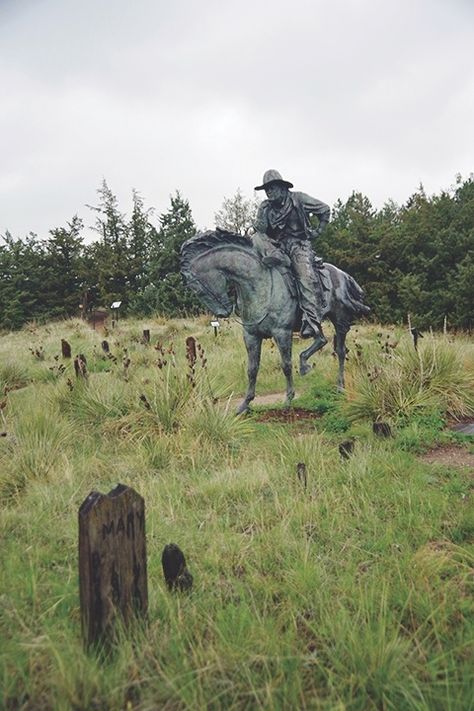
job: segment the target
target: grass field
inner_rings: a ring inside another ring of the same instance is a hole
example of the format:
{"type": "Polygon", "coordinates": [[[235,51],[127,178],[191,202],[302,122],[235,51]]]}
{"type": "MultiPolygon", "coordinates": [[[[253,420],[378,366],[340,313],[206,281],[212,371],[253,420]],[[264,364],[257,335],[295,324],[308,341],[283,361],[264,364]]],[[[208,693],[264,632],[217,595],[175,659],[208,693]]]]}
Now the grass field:
{"type": "MultiPolygon", "coordinates": [[[[354,329],[348,337],[347,392],[336,394],[336,362],[328,347],[314,359],[315,367],[304,379],[296,375],[297,407],[311,410],[315,417],[287,422],[265,416],[259,408],[249,417],[234,417],[234,399],[246,390],[246,358],[239,325],[228,321],[215,339],[207,319],[183,321],[125,321],[107,335],[92,330],[80,320],[29,328],[0,337],[0,458],[0,612],[0,708],[33,710],[52,709],[324,709],[364,711],[368,709],[474,709],[474,527],[472,442],[447,430],[448,421],[474,417],[474,344],[466,337],[424,336],[417,354],[403,329],[366,326],[354,329]],[[81,638],[77,570],[77,510],[91,489],[107,492],[119,482],[133,487],[146,498],[149,598],[149,623],[123,638],[112,656],[102,658],[84,652],[81,638]],[[170,594],[161,571],[161,549],[171,541],[183,548],[195,581],[192,594],[170,594]],[[458,446],[465,454],[464,466],[424,461],[420,455],[435,446],[458,446]],[[87,358],[88,380],[76,380],[72,363],[61,358],[61,337],[87,358]],[[186,359],[185,338],[193,334],[202,346],[193,374],[186,359]],[[389,422],[395,436],[382,440],[371,433],[373,420],[389,422]],[[352,457],[341,461],[338,445],[352,436],[356,445],[352,457]],[[297,462],[305,462],[309,481],[305,490],[295,473],[297,462]],[[152,345],[141,343],[142,328],[151,328],[152,345]],[[107,337],[112,355],[107,356],[99,344],[107,337]]],[[[265,342],[257,390],[259,394],[285,390],[275,347],[265,342]]],[[[303,344],[296,341],[294,362],[303,344]]]]}

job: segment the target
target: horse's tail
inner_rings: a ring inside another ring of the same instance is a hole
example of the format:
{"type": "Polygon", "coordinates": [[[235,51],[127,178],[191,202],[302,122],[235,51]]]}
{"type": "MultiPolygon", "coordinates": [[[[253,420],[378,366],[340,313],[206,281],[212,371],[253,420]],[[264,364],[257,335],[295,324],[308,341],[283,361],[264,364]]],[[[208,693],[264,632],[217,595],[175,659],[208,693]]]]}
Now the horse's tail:
{"type": "Polygon", "coordinates": [[[353,318],[357,318],[369,314],[371,310],[369,306],[365,303],[365,295],[362,289],[352,276],[331,264],[324,264],[328,270],[331,282],[334,289],[336,301],[347,309],[353,318]]]}
{"type": "Polygon", "coordinates": [[[351,308],[356,316],[363,316],[368,314],[371,310],[369,306],[364,303],[365,295],[363,290],[351,275],[344,273],[346,278],[346,285],[348,300],[348,307],[351,308]]]}

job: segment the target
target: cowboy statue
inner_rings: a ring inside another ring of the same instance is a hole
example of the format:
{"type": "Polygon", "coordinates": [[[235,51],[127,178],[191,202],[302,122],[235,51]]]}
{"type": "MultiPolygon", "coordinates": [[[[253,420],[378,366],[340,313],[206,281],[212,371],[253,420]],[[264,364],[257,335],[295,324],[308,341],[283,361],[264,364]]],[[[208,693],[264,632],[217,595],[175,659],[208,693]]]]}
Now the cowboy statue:
{"type": "Polygon", "coordinates": [[[330,208],[324,203],[301,192],[290,192],[293,184],[283,179],[277,170],[269,170],[264,173],[262,185],[255,187],[256,191],[264,190],[268,199],[260,203],[254,227],[257,233],[253,238],[254,244],[263,257],[262,262],[268,266],[286,266],[291,268],[296,280],[300,307],[303,313],[303,323],[301,333],[303,337],[315,336],[321,347],[327,343],[321,327],[322,313],[325,303],[318,267],[322,265],[322,261],[316,257],[312,249],[310,240],[320,234],[329,220],[330,208]],[[316,215],[319,221],[318,229],[313,229],[309,219],[310,215],[316,215]]]}

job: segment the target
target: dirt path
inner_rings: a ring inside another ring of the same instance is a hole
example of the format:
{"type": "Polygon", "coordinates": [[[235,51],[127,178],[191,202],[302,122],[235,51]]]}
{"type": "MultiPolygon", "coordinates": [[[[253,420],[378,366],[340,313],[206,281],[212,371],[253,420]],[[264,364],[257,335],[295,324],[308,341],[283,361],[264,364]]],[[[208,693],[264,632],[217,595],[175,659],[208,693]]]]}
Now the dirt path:
{"type": "MultiPolygon", "coordinates": [[[[250,405],[261,406],[276,404],[283,404],[285,400],[286,396],[286,392],[276,392],[263,395],[256,396],[250,405]]],[[[231,399],[231,406],[237,407],[243,399],[244,395],[240,397],[231,399]]],[[[298,393],[295,393],[295,398],[298,398],[298,393]]]]}
{"type": "Polygon", "coordinates": [[[439,446],[432,449],[419,457],[422,461],[435,464],[440,464],[446,466],[450,466],[468,468],[474,475],[474,453],[469,452],[466,448],[450,444],[450,445],[439,446]]]}

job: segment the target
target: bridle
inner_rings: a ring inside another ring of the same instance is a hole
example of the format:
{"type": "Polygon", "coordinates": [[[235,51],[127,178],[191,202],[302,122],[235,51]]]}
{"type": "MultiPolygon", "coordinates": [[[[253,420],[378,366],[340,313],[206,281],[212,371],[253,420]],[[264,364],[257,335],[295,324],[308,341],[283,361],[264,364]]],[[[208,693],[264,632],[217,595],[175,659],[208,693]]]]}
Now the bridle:
{"type": "MultiPolygon", "coordinates": [[[[220,298],[198,277],[189,269],[186,278],[186,282],[197,282],[204,292],[205,292],[220,306],[227,312],[228,305],[224,304],[220,298]]],[[[246,323],[239,320],[235,315],[231,318],[244,327],[249,327],[258,326],[269,314],[268,307],[263,316],[253,323],[246,323]]],[[[273,278],[273,270],[270,271],[271,283],[271,287],[269,299],[270,304],[273,294],[274,281],[273,278]]]]}
{"type": "Polygon", "coordinates": [[[224,304],[219,297],[190,270],[188,272],[189,276],[186,276],[186,282],[197,282],[200,286],[217,304],[223,308],[224,312],[228,311],[229,304],[224,304]]]}

